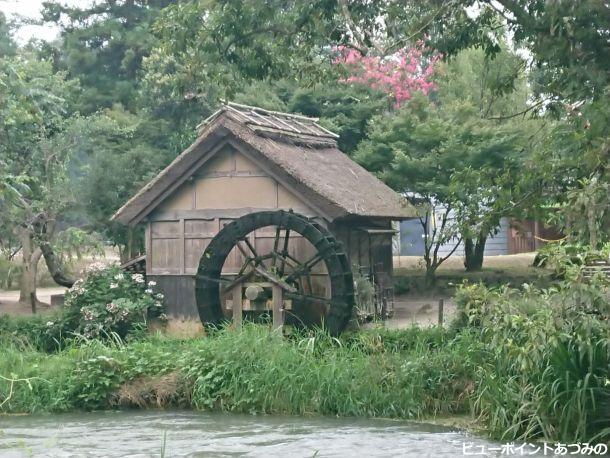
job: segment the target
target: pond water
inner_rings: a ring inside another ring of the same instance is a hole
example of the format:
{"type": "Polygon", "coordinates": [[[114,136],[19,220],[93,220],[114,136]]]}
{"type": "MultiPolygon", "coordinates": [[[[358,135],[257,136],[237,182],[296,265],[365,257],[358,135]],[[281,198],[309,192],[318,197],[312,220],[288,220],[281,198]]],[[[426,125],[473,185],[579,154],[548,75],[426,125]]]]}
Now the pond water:
{"type": "MultiPolygon", "coordinates": [[[[0,457],[174,457],[206,457],[243,456],[266,457],[449,457],[464,456],[464,442],[471,453],[501,446],[453,429],[431,425],[384,420],[344,418],[259,416],[183,411],[123,411],[113,412],[61,414],[41,416],[0,416],[0,457]]],[[[501,456],[500,452],[486,451],[485,456],[501,456]]]]}

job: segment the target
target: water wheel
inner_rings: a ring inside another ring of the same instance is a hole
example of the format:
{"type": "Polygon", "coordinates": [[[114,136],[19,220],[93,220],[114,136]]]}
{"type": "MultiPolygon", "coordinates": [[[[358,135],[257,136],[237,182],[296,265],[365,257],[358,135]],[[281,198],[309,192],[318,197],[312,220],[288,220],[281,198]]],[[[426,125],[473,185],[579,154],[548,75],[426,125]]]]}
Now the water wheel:
{"type": "Polygon", "coordinates": [[[199,315],[204,324],[220,324],[227,318],[221,297],[232,291],[240,291],[233,294],[233,301],[241,301],[242,288],[249,300],[267,299],[264,291],[268,285],[274,292],[279,292],[283,301],[289,305],[281,309],[290,309],[285,318],[287,324],[302,325],[322,324],[332,334],[336,335],[343,330],[351,316],[354,300],[353,277],[347,257],[334,235],[321,225],[306,217],[295,213],[279,210],[252,213],[241,217],[224,226],[211,241],[201,257],[196,277],[196,298],[199,315]],[[275,230],[272,245],[265,250],[257,249],[249,236],[253,231],[270,227],[275,230]],[[314,247],[314,254],[306,259],[299,259],[290,248],[290,244],[294,239],[296,233],[314,247]],[[323,295],[318,294],[313,286],[313,271],[320,263],[324,264],[329,287],[323,295]],[[228,255],[236,250],[241,253],[242,265],[229,279],[221,275],[228,255]],[[319,316],[318,321],[311,316],[319,316]]]}

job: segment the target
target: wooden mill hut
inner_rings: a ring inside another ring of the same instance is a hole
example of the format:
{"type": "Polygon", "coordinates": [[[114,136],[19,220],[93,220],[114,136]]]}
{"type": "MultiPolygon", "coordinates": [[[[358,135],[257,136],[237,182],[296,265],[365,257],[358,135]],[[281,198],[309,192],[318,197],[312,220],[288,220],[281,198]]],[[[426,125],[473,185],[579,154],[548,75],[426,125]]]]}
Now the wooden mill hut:
{"type": "MultiPolygon", "coordinates": [[[[401,196],[392,190],[337,148],[337,135],[320,126],[315,119],[293,114],[275,112],[229,102],[200,124],[197,140],[116,212],[112,219],[128,225],[144,224],[146,236],[146,274],[164,293],[168,314],[184,318],[197,317],[194,277],[202,254],[210,241],[227,222],[247,214],[263,210],[284,209],[312,218],[330,230],[342,243],[351,264],[358,270],[375,279],[380,290],[391,290],[393,221],[415,217],[415,209],[401,196]]],[[[224,264],[223,275],[235,275],[242,261],[236,249],[224,264]]],[[[252,236],[252,244],[258,248],[269,244],[274,232],[258,230],[252,236]]],[[[296,258],[309,255],[313,247],[298,239],[293,253],[296,258]]],[[[316,274],[325,274],[323,265],[316,274]]]]}

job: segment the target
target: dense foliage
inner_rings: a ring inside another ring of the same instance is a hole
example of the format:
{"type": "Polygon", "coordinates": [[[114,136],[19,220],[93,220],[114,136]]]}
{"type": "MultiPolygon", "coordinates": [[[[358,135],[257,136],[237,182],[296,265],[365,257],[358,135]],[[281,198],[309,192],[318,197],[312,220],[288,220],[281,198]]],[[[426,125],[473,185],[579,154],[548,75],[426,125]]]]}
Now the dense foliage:
{"type": "Polygon", "coordinates": [[[11,398],[7,399],[6,383],[0,383],[2,410],[12,412],[35,411],[59,411],[76,408],[90,409],[114,406],[183,405],[201,409],[217,409],[250,413],[329,414],[411,418],[468,411],[467,399],[459,395],[468,387],[475,370],[476,342],[467,335],[454,339],[441,330],[361,333],[336,341],[321,333],[288,340],[261,327],[247,326],[242,334],[225,330],[210,338],[186,341],[157,338],[129,344],[105,346],[95,340],[50,356],[29,350],[18,356],[23,347],[9,345],[9,350],[0,360],[0,373],[31,379],[32,391],[24,384],[16,384],[11,398]],[[164,388],[168,391],[165,399],[160,394],[164,388]],[[471,357],[463,358],[469,348],[471,357]],[[165,386],[171,379],[173,388],[165,386]]]}
{"type": "Polygon", "coordinates": [[[48,356],[12,335],[2,334],[5,351],[0,359],[0,374],[13,374],[0,383],[0,409],[9,412],[65,411],[77,408],[92,409],[119,407],[174,406],[252,413],[319,414],[404,418],[422,418],[472,412],[479,427],[500,440],[524,440],[537,437],[565,442],[603,442],[609,438],[610,388],[609,331],[606,322],[610,309],[607,285],[582,282],[547,290],[491,290],[479,285],[463,287],[458,297],[462,317],[450,331],[441,328],[361,331],[333,339],[322,333],[298,334],[288,339],[257,325],[248,325],[240,334],[228,328],[201,339],[179,340],[158,336],[123,344],[119,339],[103,345],[99,340],[81,341],[48,356]]]}
{"type": "Polygon", "coordinates": [[[155,291],[155,281],[146,283],[143,275],[125,273],[117,266],[108,266],[98,263],[93,263],[87,269],[84,279],[79,279],[66,294],[64,306],[58,311],[41,316],[14,318],[5,315],[0,318],[0,338],[13,340],[46,351],[54,351],[84,339],[121,340],[141,337],[148,331],[151,320],[163,323],[166,318],[164,313],[163,294],[155,291]]]}
{"type": "Polygon", "coordinates": [[[486,424],[491,434],[504,440],[523,439],[530,437],[557,438],[567,442],[584,441],[602,441],[610,439],[610,331],[607,322],[610,312],[610,302],[607,283],[571,282],[563,287],[544,290],[528,288],[522,291],[506,288],[490,290],[480,285],[467,286],[458,293],[457,300],[461,310],[461,324],[477,329],[489,358],[479,366],[477,390],[472,399],[473,412],[486,424]]]}

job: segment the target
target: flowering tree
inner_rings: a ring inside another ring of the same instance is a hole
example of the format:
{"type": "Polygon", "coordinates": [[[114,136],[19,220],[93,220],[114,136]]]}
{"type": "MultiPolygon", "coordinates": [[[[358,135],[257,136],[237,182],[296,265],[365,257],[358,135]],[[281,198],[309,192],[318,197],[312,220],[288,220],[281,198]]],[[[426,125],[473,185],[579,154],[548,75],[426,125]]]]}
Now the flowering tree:
{"type": "Polygon", "coordinates": [[[340,79],[341,82],[363,84],[386,93],[393,99],[395,108],[399,107],[406,101],[411,99],[414,93],[420,92],[426,95],[436,88],[433,78],[436,70],[436,64],[441,58],[441,54],[435,53],[428,57],[423,56],[426,50],[423,41],[418,41],[414,47],[400,49],[396,52],[387,56],[364,55],[358,50],[343,46],[337,47],[338,55],[333,61],[335,65],[343,65],[349,73],[348,77],[340,79]]]}

